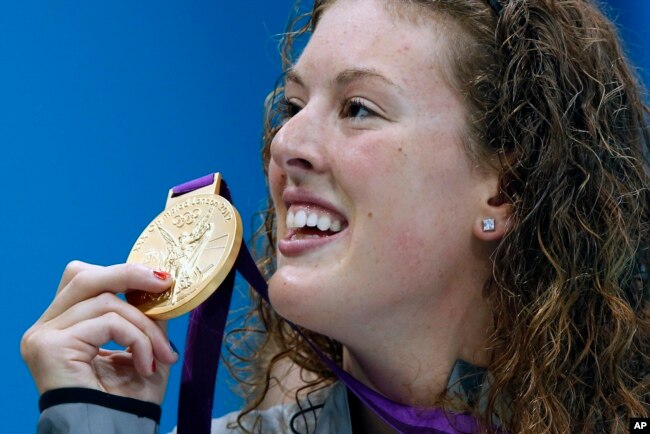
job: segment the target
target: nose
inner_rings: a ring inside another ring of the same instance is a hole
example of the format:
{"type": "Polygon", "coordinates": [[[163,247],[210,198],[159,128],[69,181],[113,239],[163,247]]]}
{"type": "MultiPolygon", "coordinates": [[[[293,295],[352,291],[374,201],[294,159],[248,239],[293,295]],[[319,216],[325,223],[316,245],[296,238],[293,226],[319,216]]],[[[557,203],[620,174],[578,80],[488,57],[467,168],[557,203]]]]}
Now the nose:
{"type": "Polygon", "coordinates": [[[309,173],[324,173],[327,169],[327,158],[324,143],[326,139],[326,130],[322,116],[319,120],[316,110],[306,106],[295,115],[286,121],[276,134],[271,144],[270,152],[273,163],[286,172],[290,178],[299,178],[309,173]]]}

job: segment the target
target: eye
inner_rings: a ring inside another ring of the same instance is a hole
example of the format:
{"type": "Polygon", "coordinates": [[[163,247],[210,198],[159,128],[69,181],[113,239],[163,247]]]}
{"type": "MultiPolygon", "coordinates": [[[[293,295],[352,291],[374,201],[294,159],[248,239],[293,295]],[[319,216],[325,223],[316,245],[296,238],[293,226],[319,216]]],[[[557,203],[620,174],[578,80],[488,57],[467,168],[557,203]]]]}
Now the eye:
{"type": "Polygon", "coordinates": [[[302,108],[299,104],[289,99],[283,99],[278,106],[282,119],[289,119],[298,114],[302,108]]]}
{"type": "Polygon", "coordinates": [[[361,120],[366,118],[375,116],[376,114],[370,109],[368,107],[364,101],[358,98],[352,98],[345,103],[343,110],[342,116],[351,118],[355,120],[361,120]]]}

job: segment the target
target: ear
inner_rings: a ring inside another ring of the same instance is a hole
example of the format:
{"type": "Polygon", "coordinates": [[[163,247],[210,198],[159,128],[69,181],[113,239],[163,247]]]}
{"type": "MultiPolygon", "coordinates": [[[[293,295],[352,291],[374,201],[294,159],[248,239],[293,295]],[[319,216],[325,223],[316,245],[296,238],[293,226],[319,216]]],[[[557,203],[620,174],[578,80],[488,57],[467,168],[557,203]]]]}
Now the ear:
{"type": "Polygon", "coordinates": [[[511,222],[512,206],[500,189],[497,175],[495,174],[488,177],[485,182],[486,187],[482,202],[478,209],[477,216],[473,226],[473,235],[480,240],[488,242],[500,240],[507,233],[511,226],[511,222]]]}

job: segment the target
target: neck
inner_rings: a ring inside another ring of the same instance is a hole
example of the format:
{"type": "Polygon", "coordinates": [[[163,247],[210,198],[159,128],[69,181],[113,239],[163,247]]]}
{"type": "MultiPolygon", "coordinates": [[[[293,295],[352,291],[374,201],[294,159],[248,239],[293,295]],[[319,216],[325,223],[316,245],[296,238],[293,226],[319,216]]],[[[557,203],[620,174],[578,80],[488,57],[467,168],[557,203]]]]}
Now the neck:
{"type": "MultiPolygon", "coordinates": [[[[344,369],[370,387],[394,401],[418,407],[434,407],[447,390],[447,383],[455,362],[459,358],[478,366],[486,366],[489,360],[487,341],[490,331],[491,317],[485,301],[479,296],[474,298],[460,297],[458,293],[451,290],[449,300],[436,300],[435,305],[425,310],[420,304],[419,311],[429,313],[420,317],[416,315],[406,316],[408,320],[400,323],[398,318],[384,318],[380,324],[374,324],[375,333],[371,333],[358,342],[344,344],[343,361],[344,369]]],[[[351,406],[356,422],[363,427],[363,431],[381,434],[394,432],[361,404],[351,406]]]]}

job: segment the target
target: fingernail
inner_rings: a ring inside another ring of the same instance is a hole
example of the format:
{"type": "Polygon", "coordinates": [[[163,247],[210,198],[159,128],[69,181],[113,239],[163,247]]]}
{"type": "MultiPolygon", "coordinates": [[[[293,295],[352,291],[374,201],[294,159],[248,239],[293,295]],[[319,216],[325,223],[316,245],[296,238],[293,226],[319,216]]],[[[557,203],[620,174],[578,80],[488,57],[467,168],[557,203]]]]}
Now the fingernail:
{"type": "Polygon", "coordinates": [[[154,276],[159,279],[162,280],[167,280],[170,276],[170,274],[166,272],[162,271],[153,271],[154,276]]]}
{"type": "Polygon", "coordinates": [[[169,340],[169,343],[170,347],[174,353],[179,354],[179,352],[177,348],[171,340],[169,340]]]}
{"type": "Polygon", "coordinates": [[[156,370],[157,368],[155,360],[153,360],[152,363],[152,372],[155,373],[156,373],[156,370]]]}

